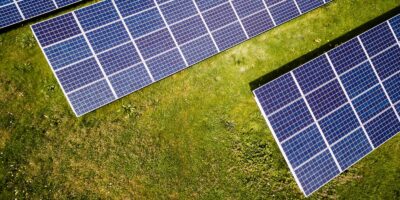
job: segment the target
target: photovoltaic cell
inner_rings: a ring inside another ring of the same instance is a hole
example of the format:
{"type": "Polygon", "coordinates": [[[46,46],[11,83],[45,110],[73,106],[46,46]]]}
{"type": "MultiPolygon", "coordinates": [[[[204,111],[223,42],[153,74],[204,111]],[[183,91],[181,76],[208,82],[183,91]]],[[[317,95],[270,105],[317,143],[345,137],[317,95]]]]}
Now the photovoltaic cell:
{"type": "MultiPolygon", "coordinates": [[[[148,0],[136,1],[114,0],[106,0],[95,4],[31,26],[54,71],[62,70],[67,72],[70,67],[89,59],[94,59],[102,74],[101,85],[97,78],[98,74],[94,75],[96,79],[84,86],[74,89],[74,94],[81,94],[78,90],[98,90],[100,86],[112,92],[113,98],[107,94],[90,97],[85,94],[81,97],[68,98],[76,115],[80,116],[112,101],[180,71],[205,59],[240,43],[304,13],[323,5],[319,1],[314,3],[301,2],[297,0],[284,1],[256,0],[251,2],[243,0],[148,0]]],[[[58,77],[64,92],[69,91],[71,86],[64,86],[58,77]]],[[[290,88],[283,88],[283,91],[297,89],[293,81],[290,88]]],[[[69,83],[73,85],[80,85],[84,82],[77,77],[77,83],[69,83]]],[[[289,98],[281,102],[285,104],[295,99],[289,98]]],[[[301,98],[299,94],[294,98],[301,98]]]]}
{"type": "MultiPolygon", "coordinates": [[[[284,75],[258,88],[254,92],[258,104],[300,188],[306,196],[308,196],[391,138],[400,132],[400,118],[399,114],[400,104],[400,44],[398,40],[400,14],[322,55],[284,75]]],[[[300,1],[296,2],[301,5],[300,1]]]]}
{"type": "Polygon", "coordinates": [[[29,19],[33,18],[58,9],[72,4],[82,0],[2,0],[0,3],[0,29],[9,26],[23,21],[29,19]]]}

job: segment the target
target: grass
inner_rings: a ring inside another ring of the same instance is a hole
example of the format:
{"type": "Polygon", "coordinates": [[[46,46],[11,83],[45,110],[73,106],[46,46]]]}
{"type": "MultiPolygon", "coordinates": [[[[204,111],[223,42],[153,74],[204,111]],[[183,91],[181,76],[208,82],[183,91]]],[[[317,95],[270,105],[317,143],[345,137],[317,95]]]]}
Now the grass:
{"type": "MultiPolygon", "coordinates": [[[[175,75],[80,118],[75,117],[32,35],[27,23],[18,26],[0,35],[0,199],[18,198],[41,199],[185,199],[300,199],[304,198],[297,186],[280,152],[257,107],[249,86],[250,82],[281,67],[286,64],[400,5],[400,0],[336,0],[328,6],[321,8],[175,75]]],[[[397,136],[313,195],[310,199],[400,199],[400,137],[397,136]]]]}

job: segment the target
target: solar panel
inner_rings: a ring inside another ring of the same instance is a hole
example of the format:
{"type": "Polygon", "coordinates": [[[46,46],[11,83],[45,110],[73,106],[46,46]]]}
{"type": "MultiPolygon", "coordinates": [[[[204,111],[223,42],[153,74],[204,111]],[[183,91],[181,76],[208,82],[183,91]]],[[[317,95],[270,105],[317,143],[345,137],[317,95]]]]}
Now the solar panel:
{"type": "Polygon", "coordinates": [[[72,4],[82,0],[0,0],[0,29],[9,26],[23,21],[55,10],[72,4]]]}
{"type": "Polygon", "coordinates": [[[76,115],[80,116],[93,110],[173,74],[259,34],[320,6],[324,5],[327,1],[321,0],[308,1],[304,0],[255,0],[250,2],[245,0],[219,0],[215,1],[201,0],[150,0],[138,1],[106,0],[61,16],[33,25],[32,28],[76,115]],[[99,87],[103,90],[103,94],[97,94],[99,87]],[[88,97],[88,93],[94,94],[88,97]]]}
{"type": "Polygon", "coordinates": [[[257,102],[282,152],[297,183],[304,194],[308,196],[375,149],[400,132],[400,15],[399,15],[377,26],[282,76],[258,88],[254,92],[257,102]]]}

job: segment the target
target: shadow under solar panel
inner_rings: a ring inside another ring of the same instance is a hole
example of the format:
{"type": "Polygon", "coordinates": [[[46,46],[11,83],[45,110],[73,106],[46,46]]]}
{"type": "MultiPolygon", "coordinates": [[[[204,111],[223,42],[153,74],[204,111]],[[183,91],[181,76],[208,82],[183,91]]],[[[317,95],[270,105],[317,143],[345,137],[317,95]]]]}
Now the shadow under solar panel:
{"type": "Polygon", "coordinates": [[[379,25],[284,75],[254,90],[257,103],[293,175],[302,191],[307,197],[395,135],[400,132],[400,41],[400,15],[397,16],[379,25]]]}
{"type": "Polygon", "coordinates": [[[95,4],[31,26],[34,32],[76,115],[80,116],[113,101],[182,70],[192,65],[266,31],[320,6],[324,5],[326,1],[283,0],[279,1],[259,0],[252,1],[242,0],[220,0],[216,1],[200,0],[150,0],[140,1],[106,0],[95,4]],[[78,73],[65,74],[72,83],[64,84],[59,76],[58,71],[75,66],[79,63],[85,62],[89,59],[97,60],[93,67],[102,71],[102,76],[93,75],[98,80],[93,80],[90,74],[94,72],[86,67],[78,73]],[[105,99],[103,95],[87,97],[75,98],[83,90],[98,90],[98,82],[104,82],[107,89],[114,95],[105,99]],[[70,92],[69,85],[80,86],[70,92]],[[87,78],[82,79],[80,73],[87,78]],[[74,96],[74,101],[69,97],[74,96]],[[87,83],[88,78],[91,82],[87,83]]]}

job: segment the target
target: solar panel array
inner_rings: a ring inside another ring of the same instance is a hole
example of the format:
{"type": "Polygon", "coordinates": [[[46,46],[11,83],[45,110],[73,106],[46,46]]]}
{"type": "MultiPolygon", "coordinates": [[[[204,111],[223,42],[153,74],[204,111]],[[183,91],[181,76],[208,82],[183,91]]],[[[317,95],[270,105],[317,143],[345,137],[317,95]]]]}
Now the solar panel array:
{"type": "Polygon", "coordinates": [[[372,151],[400,132],[400,19],[400,15],[375,27],[353,39],[259,88],[254,91],[259,106],[298,184],[303,192],[307,196],[318,189],[372,151]]]}
{"type": "Polygon", "coordinates": [[[67,6],[82,0],[0,0],[0,29],[23,21],[55,10],[59,8],[67,6]]]}
{"type": "Polygon", "coordinates": [[[250,2],[245,0],[145,0],[141,1],[107,0],[32,26],[34,32],[76,115],[80,116],[95,109],[184,69],[194,64],[311,10],[328,2],[324,0],[285,0],[281,1],[273,0],[255,0],[250,2]]]}

